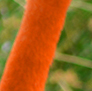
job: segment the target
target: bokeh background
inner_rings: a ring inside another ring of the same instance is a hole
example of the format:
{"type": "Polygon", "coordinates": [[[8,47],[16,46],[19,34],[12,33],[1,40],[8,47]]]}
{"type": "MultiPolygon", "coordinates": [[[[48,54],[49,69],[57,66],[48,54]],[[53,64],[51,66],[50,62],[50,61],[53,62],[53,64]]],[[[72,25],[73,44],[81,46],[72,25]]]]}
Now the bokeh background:
{"type": "MultiPolygon", "coordinates": [[[[67,14],[65,25],[63,30],[58,44],[57,47],[55,59],[49,73],[49,76],[46,87],[46,91],[92,91],[92,0],[72,0],[72,2],[67,14]]],[[[6,61],[8,57],[13,44],[18,31],[20,26],[24,10],[25,10],[24,6],[25,6],[26,1],[22,0],[0,0],[0,80],[3,73],[6,61]]]]}

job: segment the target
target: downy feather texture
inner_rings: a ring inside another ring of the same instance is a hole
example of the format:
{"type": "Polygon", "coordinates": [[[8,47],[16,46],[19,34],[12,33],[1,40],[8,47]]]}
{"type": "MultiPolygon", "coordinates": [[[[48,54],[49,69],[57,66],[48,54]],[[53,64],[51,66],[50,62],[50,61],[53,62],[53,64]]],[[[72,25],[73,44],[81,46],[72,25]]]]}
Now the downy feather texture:
{"type": "Polygon", "coordinates": [[[44,91],[45,85],[48,75],[49,69],[52,63],[52,59],[53,60],[56,48],[60,35],[62,29],[64,24],[66,13],[71,0],[27,0],[26,9],[24,13],[24,15],[21,26],[15,41],[11,52],[6,64],[5,68],[1,81],[0,87],[0,91],[44,91]]]}

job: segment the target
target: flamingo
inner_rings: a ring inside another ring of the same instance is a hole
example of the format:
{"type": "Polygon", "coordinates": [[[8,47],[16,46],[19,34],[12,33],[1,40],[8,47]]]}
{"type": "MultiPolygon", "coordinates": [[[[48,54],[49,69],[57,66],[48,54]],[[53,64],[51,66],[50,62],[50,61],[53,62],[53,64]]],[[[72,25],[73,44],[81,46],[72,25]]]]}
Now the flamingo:
{"type": "Polygon", "coordinates": [[[70,4],[71,0],[27,0],[26,7],[24,14],[24,15],[21,26],[15,41],[9,57],[7,61],[3,75],[1,80],[0,87],[0,91],[44,91],[45,86],[48,75],[49,69],[52,63],[52,61],[54,57],[56,48],[60,35],[61,31],[63,28],[66,15],[68,8],[70,4]]]}

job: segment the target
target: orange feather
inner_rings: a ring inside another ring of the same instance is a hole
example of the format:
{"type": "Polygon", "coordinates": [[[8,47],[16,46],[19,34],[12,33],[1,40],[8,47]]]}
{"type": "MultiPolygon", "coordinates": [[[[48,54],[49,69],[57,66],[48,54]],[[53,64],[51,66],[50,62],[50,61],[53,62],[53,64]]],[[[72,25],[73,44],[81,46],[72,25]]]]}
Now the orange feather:
{"type": "Polygon", "coordinates": [[[63,27],[66,14],[67,10],[71,0],[28,0],[27,3],[25,12],[23,20],[21,26],[20,30],[16,39],[12,50],[9,57],[8,61],[7,61],[3,76],[1,81],[0,90],[1,91],[44,91],[45,85],[47,79],[50,66],[54,57],[55,49],[56,51],[56,46],[58,42],[61,30],[63,27]]]}

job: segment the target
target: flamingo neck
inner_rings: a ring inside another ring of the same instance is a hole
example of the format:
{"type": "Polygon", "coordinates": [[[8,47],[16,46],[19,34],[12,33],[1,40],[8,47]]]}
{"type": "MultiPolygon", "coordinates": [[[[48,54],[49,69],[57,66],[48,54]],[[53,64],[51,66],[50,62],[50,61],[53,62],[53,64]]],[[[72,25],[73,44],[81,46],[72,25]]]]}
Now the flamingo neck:
{"type": "Polygon", "coordinates": [[[28,0],[27,2],[27,6],[25,11],[24,16],[20,29],[9,57],[5,68],[4,73],[2,78],[0,87],[0,91],[44,91],[45,85],[47,79],[50,66],[54,57],[54,55],[56,48],[57,42],[58,42],[61,30],[63,27],[67,9],[70,3],[70,0],[28,0]]]}

